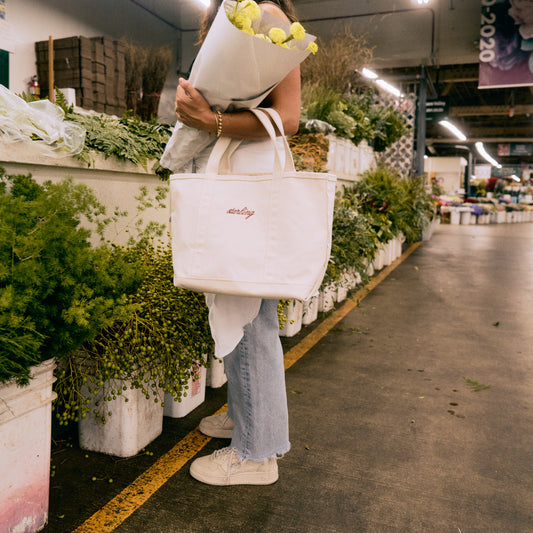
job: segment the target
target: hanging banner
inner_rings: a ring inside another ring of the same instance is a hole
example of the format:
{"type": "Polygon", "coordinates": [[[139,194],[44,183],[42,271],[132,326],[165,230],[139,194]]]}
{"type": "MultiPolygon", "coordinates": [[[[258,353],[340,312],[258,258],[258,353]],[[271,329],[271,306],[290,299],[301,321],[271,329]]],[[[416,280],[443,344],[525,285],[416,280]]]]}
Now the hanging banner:
{"type": "Polygon", "coordinates": [[[531,156],[533,152],[533,144],[529,143],[498,143],[497,154],[499,156],[531,156]]]}
{"type": "Polygon", "coordinates": [[[494,88],[533,85],[533,2],[529,0],[481,0],[481,18],[479,64],[479,88],[494,88]]]}

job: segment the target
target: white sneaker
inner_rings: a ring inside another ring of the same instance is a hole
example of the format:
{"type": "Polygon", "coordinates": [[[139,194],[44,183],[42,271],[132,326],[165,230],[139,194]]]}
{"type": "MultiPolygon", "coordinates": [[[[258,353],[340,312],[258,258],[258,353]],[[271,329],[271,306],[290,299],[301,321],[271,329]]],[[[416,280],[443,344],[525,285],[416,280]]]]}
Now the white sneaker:
{"type": "Polygon", "coordinates": [[[199,430],[205,435],[217,438],[232,438],[232,436],[234,425],[233,420],[228,415],[226,411],[217,415],[209,416],[202,419],[199,425],[199,430]]]}
{"type": "Polygon", "coordinates": [[[278,470],[276,458],[268,458],[261,461],[243,460],[238,457],[235,449],[231,448],[223,448],[210,455],[196,459],[190,466],[190,473],[193,478],[204,483],[212,485],[267,485],[276,482],[278,478],[278,470]]]}

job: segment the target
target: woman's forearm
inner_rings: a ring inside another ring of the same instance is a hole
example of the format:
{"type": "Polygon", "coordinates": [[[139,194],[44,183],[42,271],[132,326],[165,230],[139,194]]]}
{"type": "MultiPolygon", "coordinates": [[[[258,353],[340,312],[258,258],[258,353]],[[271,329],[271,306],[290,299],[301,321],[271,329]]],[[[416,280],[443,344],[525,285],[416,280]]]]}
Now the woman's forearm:
{"type": "MultiPolygon", "coordinates": [[[[186,80],[181,79],[177,90],[176,101],[176,112],[179,120],[184,124],[191,127],[212,133],[217,133],[219,129],[216,114],[198,91],[186,80]]],[[[280,115],[286,135],[292,135],[298,130],[300,113],[300,70],[298,66],[285,77],[272,91],[263,105],[274,108],[280,115]]],[[[238,138],[251,139],[260,139],[265,138],[269,135],[254,114],[248,111],[237,111],[239,112],[222,113],[220,117],[221,135],[238,138]]]]}

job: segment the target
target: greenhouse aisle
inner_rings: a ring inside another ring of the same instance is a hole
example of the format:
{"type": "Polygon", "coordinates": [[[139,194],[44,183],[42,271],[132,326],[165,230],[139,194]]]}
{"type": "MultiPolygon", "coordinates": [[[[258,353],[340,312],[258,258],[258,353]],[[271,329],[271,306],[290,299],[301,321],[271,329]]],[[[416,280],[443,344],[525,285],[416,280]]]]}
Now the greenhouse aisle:
{"type": "MultiPolygon", "coordinates": [[[[171,477],[157,492],[114,529],[118,533],[239,532],[243,533],[408,532],[448,533],[533,532],[533,223],[471,226],[440,226],[429,242],[424,242],[295,364],[286,371],[291,427],[292,451],[279,462],[280,478],[275,485],[263,487],[212,487],[195,482],[188,474],[188,464],[171,477]]],[[[87,502],[68,503],[72,492],[52,487],[51,517],[47,532],[73,531],[120,489],[78,480],[87,502]],[[65,514],[57,500],[61,493],[68,508],[65,514]]],[[[183,424],[195,427],[200,417],[213,412],[224,403],[224,390],[209,391],[210,400],[183,424]]],[[[226,445],[227,441],[213,439],[199,452],[200,456],[226,445]]],[[[154,449],[165,450],[161,442],[176,437],[168,426],[154,449]]],[[[285,340],[288,348],[300,339],[285,340]]],[[[84,526],[77,531],[98,531],[84,526]]],[[[119,466],[127,470],[127,460],[119,466]]]]}

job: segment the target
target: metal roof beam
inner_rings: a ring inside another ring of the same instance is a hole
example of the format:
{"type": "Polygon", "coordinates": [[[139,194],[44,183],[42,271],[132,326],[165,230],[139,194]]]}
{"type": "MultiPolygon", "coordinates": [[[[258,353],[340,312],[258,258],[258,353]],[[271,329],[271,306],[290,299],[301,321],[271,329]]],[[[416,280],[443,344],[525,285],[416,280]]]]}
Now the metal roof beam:
{"type": "MultiPolygon", "coordinates": [[[[484,105],[480,106],[451,106],[449,112],[450,116],[458,117],[477,116],[489,116],[500,115],[509,116],[510,109],[512,108],[514,115],[526,115],[533,114],[533,105],[517,105],[513,106],[507,105],[484,105]]],[[[533,122],[532,124],[532,130],[533,128],[533,122]]]]}

